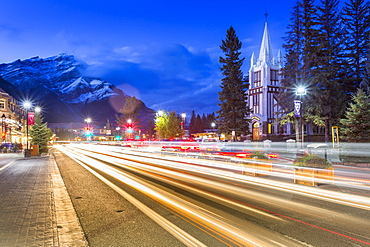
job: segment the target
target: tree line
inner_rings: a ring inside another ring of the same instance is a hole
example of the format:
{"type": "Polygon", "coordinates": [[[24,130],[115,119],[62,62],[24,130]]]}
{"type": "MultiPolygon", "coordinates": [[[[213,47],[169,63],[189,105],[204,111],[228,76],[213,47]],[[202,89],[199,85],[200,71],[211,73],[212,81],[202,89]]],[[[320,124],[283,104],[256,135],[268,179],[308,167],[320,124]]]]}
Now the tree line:
{"type": "MultiPolygon", "coordinates": [[[[278,101],[286,116],[281,123],[298,121],[293,116],[293,102],[296,97],[295,91],[298,86],[304,86],[308,92],[304,99],[303,110],[303,118],[307,126],[323,128],[325,136],[325,141],[329,141],[330,130],[333,125],[341,125],[343,130],[350,127],[341,119],[348,119],[349,115],[344,113],[355,110],[351,108],[347,108],[349,103],[356,102],[357,97],[362,99],[364,105],[369,94],[370,71],[369,67],[370,27],[369,1],[359,0],[349,0],[344,3],[344,7],[340,9],[338,0],[321,0],[316,6],[313,0],[297,0],[294,5],[284,41],[285,57],[282,85],[284,89],[280,95],[278,101]]],[[[232,26],[227,31],[226,39],[222,41],[221,49],[226,57],[220,57],[221,70],[224,77],[221,84],[221,92],[219,93],[220,107],[216,117],[220,126],[219,130],[228,133],[235,129],[237,135],[250,133],[248,126],[250,111],[246,97],[249,86],[248,81],[243,79],[243,73],[240,68],[243,63],[244,58],[239,58],[242,45],[235,33],[232,26]]],[[[369,108],[360,114],[369,114],[369,108]]],[[[370,137],[363,137],[367,141],[370,137]]]]}
{"type": "MultiPolygon", "coordinates": [[[[339,0],[321,0],[316,5],[314,0],[299,0],[294,3],[284,39],[285,56],[283,70],[282,90],[278,101],[286,116],[284,119],[280,119],[281,123],[298,121],[293,116],[293,103],[296,98],[295,90],[299,86],[305,86],[307,94],[303,99],[303,106],[302,111],[305,124],[314,132],[320,129],[324,131],[325,141],[329,141],[331,127],[338,124],[346,135],[350,135],[349,129],[356,125],[353,116],[369,116],[368,104],[370,87],[370,57],[369,53],[370,41],[370,2],[363,0],[347,0],[341,9],[339,5],[339,0]]],[[[231,26],[226,33],[226,39],[222,41],[220,48],[224,54],[219,60],[223,77],[221,82],[219,96],[219,110],[214,114],[199,116],[193,111],[188,127],[189,133],[198,133],[210,128],[212,122],[216,122],[219,133],[229,134],[234,131],[237,136],[249,134],[250,112],[248,101],[248,92],[249,86],[248,77],[244,75],[241,69],[244,61],[240,52],[242,44],[237,35],[235,29],[231,26]]],[[[177,124],[173,124],[178,130],[175,135],[179,136],[183,135],[183,128],[178,129],[181,123],[181,117],[174,112],[167,115],[177,124]]],[[[370,140],[370,136],[364,136],[369,130],[368,126],[362,122],[362,140],[370,140]]],[[[153,122],[148,124],[147,130],[155,128],[160,131],[157,124],[153,122]]],[[[123,111],[123,116],[130,115],[123,111]]],[[[122,123],[126,121],[125,119],[118,120],[122,123]]]]}
{"type": "Polygon", "coordinates": [[[295,89],[299,86],[304,86],[307,90],[307,94],[303,100],[303,113],[304,121],[312,126],[324,128],[325,142],[329,141],[331,126],[340,124],[340,119],[344,118],[348,104],[352,96],[361,88],[366,95],[369,91],[369,82],[370,74],[368,69],[369,65],[370,29],[369,2],[362,0],[350,0],[344,3],[344,7],[340,9],[338,0],[321,0],[319,4],[315,5],[313,0],[297,0],[293,9],[283,45],[286,51],[282,85],[286,88],[278,100],[286,112],[293,112],[293,102],[295,96],[295,89]]]}

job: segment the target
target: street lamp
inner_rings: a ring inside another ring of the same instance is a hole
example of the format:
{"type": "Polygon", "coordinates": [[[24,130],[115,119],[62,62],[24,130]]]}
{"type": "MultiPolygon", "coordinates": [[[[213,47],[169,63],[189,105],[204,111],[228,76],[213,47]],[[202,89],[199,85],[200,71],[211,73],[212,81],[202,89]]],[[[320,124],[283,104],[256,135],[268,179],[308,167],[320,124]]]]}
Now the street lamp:
{"type": "Polygon", "coordinates": [[[4,113],[1,118],[2,120],[2,137],[4,140],[5,142],[6,134],[5,121],[6,117],[4,113]]]}
{"type": "Polygon", "coordinates": [[[35,112],[35,113],[39,114],[41,112],[41,108],[38,106],[36,106],[34,110],[35,112]]]}
{"type": "Polygon", "coordinates": [[[296,95],[298,95],[300,99],[301,100],[295,100],[294,103],[294,114],[296,117],[300,117],[301,135],[301,149],[303,148],[304,136],[304,127],[303,122],[302,105],[303,105],[302,100],[302,96],[306,95],[307,91],[305,87],[301,86],[298,86],[296,90],[296,95]]]}
{"type": "Polygon", "coordinates": [[[86,138],[87,140],[91,140],[91,133],[90,124],[92,121],[92,119],[90,118],[86,118],[85,121],[87,124],[86,134],[85,132],[86,136],[86,138]]]}
{"type": "Polygon", "coordinates": [[[184,131],[185,128],[185,126],[186,120],[185,122],[186,118],[186,113],[182,113],[181,115],[182,117],[182,122],[181,127],[184,131]]]}
{"type": "Polygon", "coordinates": [[[128,135],[128,139],[132,139],[133,128],[132,123],[132,119],[127,119],[127,129],[126,127],[128,135]]]}
{"type": "Polygon", "coordinates": [[[116,134],[115,132],[116,136],[116,139],[117,141],[121,139],[120,131],[120,127],[118,127],[120,126],[116,127],[116,134]]]}
{"type": "Polygon", "coordinates": [[[31,156],[29,148],[28,139],[29,120],[29,109],[31,108],[32,104],[29,102],[27,101],[23,103],[23,106],[26,110],[26,142],[25,157],[29,157],[31,156]]]}

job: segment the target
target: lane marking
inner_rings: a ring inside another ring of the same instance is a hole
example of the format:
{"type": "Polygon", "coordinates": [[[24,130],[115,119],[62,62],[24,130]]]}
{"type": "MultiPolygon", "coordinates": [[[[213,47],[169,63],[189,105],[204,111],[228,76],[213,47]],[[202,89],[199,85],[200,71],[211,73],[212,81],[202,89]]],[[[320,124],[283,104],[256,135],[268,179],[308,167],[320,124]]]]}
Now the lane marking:
{"type": "Polygon", "coordinates": [[[15,160],[12,161],[0,168],[0,172],[5,169],[9,166],[11,165],[15,162],[17,161],[15,160]]]}
{"type": "Polygon", "coordinates": [[[169,221],[164,218],[148,207],[108,180],[80,161],[79,162],[78,158],[67,154],[65,151],[66,154],[94,175],[105,183],[122,196],[129,201],[155,222],[165,229],[180,241],[187,246],[202,247],[207,247],[205,245],[169,221]]]}

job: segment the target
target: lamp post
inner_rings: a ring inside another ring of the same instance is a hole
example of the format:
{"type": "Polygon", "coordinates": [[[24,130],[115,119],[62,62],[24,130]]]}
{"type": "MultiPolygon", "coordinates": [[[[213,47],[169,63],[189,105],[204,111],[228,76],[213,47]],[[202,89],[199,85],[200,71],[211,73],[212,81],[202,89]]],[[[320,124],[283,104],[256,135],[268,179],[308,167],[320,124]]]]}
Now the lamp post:
{"type": "Polygon", "coordinates": [[[120,127],[116,127],[116,141],[119,141],[121,138],[120,131],[120,127]]]}
{"type": "Polygon", "coordinates": [[[184,131],[185,127],[186,113],[182,113],[181,115],[182,119],[182,121],[181,127],[184,131]]]}
{"type": "Polygon", "coordinates": [[[34,110],[35,112],[35,113],[39,114],[41,112],[41,108],[37,106],[36,106],[34,110]]]}
{"type": "Polygon", "coordinates": [[[89,142],[91,140],[91,136],[89,135],[91,135],[90,124],[92,121],[92,119],[90,118],[86,118],[85,121],[87,124],[87,133],[84,134],[86,134],[86,138],[89,142]]]}
{"type": "Polygon", "coordinates": [[[128,138],[129,140],[133,138],[132,137],[131,135],[133,131],[132,124],[132,119],[127,119],[127,128],[128,138]]]}
{"type": "Polygon", "coordinates": [[[29,148],[28,137],[29,121],[29,110],[31,107],[32,106],[30,102],[26,101],[28,102],[24,102],[23,106],[26,110],[26,142],[25,157],[30,157],[31,155],[29,148]]]}
{"type": "Polygon", "coordinates": [[[295,100],[294,105],[294,113],[296,117],[300,117],[300,121],[301,133],[300,147],[301,149],[303,148],[304,136],[304,130],[303,119],[302,108],[303,104],[302,101],[302,97],[304,94],[305,96],[307,92],[305,87],[299,86],[296,90],[296,95],[298,95],[300,100],[295,100]]]}
{"type": "Polygon", "coordinates": [[[4,113],[1,118],[2,120],[2,137],[4,140],[5,141],[6,136],[5,125],[5,121],[6,117],[4,113]]]}

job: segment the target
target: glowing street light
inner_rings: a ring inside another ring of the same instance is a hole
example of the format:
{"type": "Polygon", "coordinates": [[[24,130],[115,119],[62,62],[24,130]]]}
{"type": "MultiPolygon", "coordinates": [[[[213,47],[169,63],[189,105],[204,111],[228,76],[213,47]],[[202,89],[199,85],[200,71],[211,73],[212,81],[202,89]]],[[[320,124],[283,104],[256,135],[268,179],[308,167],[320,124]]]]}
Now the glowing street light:
{"type": "Polygon", "coordinates": [[[24,110],[25,108],[26,110],[26,145],[25,154],[24,152],[25,157],[29,157],[31,156],[30,153],[28,141],[28,137],[29,121],[29,110],[32,106],[31,102],[27,101],[23,103],[24,110]]]}
{"type": "Polygon", "coordinates": [[[38,106],[36,106],[34,110],[35,110],[35,113],[39,114],[41,112],[41,108],[38,106]]]}
{"type": "Polygon", "coordinates": [[[305,87],[299,86],[296,90],[296,95],[297,95],[301,96],[306,95],[307,91],[305,87]]]}

